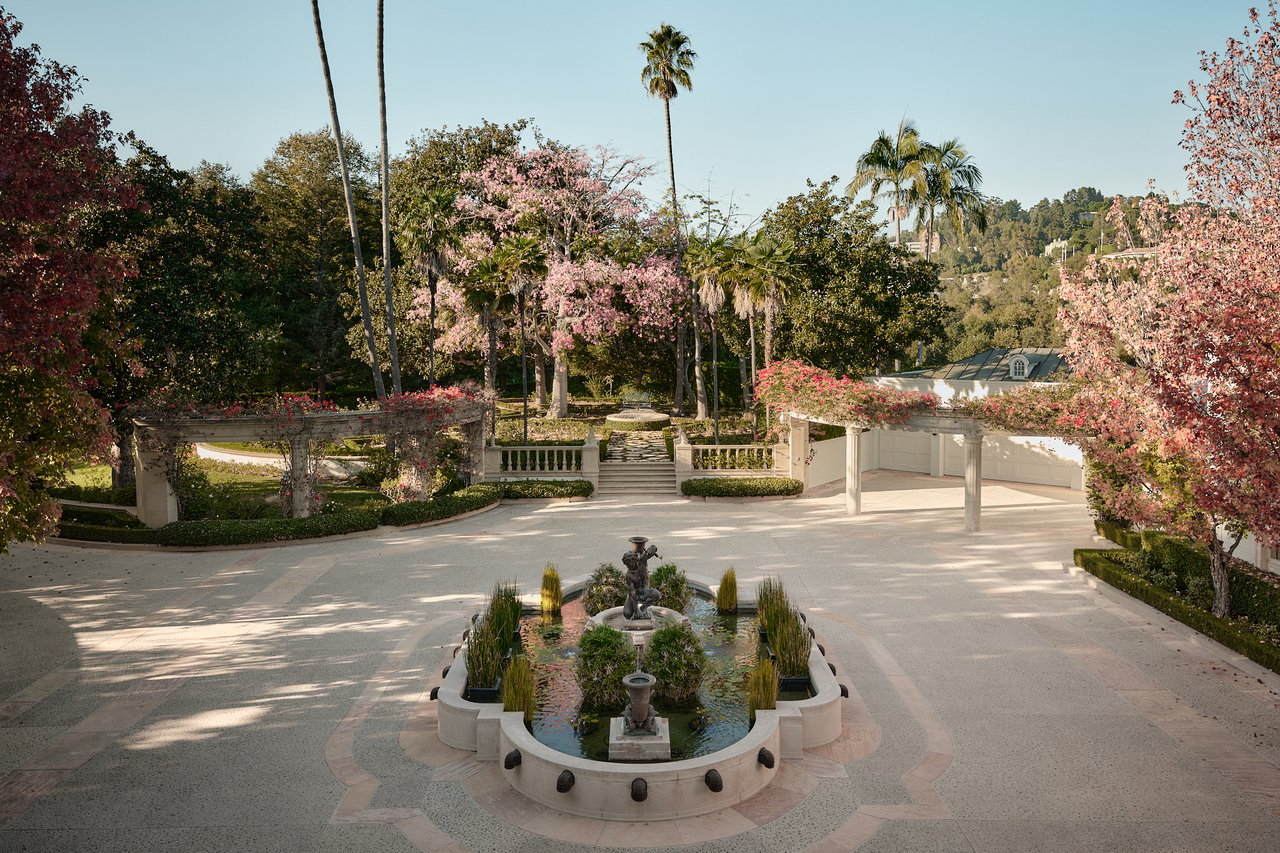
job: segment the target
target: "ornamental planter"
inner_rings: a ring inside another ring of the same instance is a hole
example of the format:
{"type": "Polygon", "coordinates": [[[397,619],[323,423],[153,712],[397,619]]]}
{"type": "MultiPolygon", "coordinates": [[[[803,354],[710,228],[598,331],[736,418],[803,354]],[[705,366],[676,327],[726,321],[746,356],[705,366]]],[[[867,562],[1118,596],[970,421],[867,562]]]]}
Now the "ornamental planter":
{"type": "Polygon", "coordinates": [[[467,686],[464,698],[468,701],[479,703],[496,703],[501,701],[501,687],[503,678],[499,677],[496,683],[492,686],[467,686]]]}

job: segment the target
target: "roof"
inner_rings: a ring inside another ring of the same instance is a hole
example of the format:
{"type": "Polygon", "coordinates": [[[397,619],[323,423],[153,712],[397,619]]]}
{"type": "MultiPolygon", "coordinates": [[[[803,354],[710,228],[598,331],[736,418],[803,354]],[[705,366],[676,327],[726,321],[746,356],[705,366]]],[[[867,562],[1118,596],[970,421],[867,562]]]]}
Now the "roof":
{"type": "Polygon", "coordinates": [[[1064,360],[1061,350],[1050,348],[1021,347],[991,349],[954,363],[894,374],[896,377],[953,380],[992,381],[1019,381],[1010,379],[1009,363],[1011,356],[1024,355],[1028,361],[1027,381],[1045,381],[1055,373],[1069,373],[1070,369],[1064,360]]]}

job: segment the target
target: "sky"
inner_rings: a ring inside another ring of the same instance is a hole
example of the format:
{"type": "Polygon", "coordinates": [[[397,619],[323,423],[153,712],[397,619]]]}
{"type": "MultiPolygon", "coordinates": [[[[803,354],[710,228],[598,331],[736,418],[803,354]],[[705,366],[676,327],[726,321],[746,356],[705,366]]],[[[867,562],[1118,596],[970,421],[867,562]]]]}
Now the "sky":
{"type": "MultiPolygon", "coordinates": [[[[1085,185],[1110,195],[1185,189],[1180,133],[1188,109],[1171,104],[1171,93],[1199,75],[1199,51],[1219,50],[1246,26],[1249,3],[1235,0],[1114,0],[873,3],[860,0],[693,0],[639,3],[562,0],[473,0],[467,3],[385,0],[388,119],[392,155],[426,129],[531,118],[547,136],[574,145],[610,147],[656,166],[645,191],[656,200],[666,184],[666,141],[661,100],[648,97],[640,81],[640,42],[663,22],[687,34],[697,55],[692,91],[682,91],[671,106],[679,192],[709,194],[752,218],[815,181],[838,175],[844,183],[877,133],[910,117],[927,141],[960,138],[984,173],[984,193],[1029,205],[1085,185]]],[[[45,57],[75,67],[84,79],[82,101],[110,113],[115,130],[134,132],[182,169],[207,161],[227,164],[246,180],[288,134],[328,126],[328,110],[309,2],[296,0],[0,0],[25,27],[18,42],[39,44],[45,57]]],[[[375,0],[322,0],[321,9],[342,127],[373,152],[378,145],[375,50],[375,0]]]]}

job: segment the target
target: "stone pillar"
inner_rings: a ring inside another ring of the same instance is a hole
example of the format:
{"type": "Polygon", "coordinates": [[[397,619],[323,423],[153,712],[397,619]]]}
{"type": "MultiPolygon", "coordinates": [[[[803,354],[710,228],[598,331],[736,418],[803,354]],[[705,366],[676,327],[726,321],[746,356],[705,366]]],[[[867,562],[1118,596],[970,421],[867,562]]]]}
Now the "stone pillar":
{"type": "Polygon", "coordinates": [[[594,431],[593,427],[589,427],[583,444],[581,464],[582,477],[592,483],[593,491],[599,487],[600,461],[600,453],[599,440],[594,431]]]}
{"type": "Polygon", "coordinates": [[[808,469],[809,443],[808,422],[802,419],[792,417],[789,421],[789,457],[788,476],[801,481],[806,489],[808,488],[808,469]]]}
{"type": "Polygon", "coordinates": [[[680,493],[683,482],[693,477],[692,447],[682,427],[677,427],[676,437],[673,443],[674,459],[677,492],[680,493]]]}
{"type": "Polygon", "coordinates": [[[305,518],[310,516],[310,500],[313,486],[309,469],[309,442],[306,437],[290,439],[290,457],[291,495],[290,506],[291,518],[305,518]]]}
{"type": "Polygon", "coordinates": [[[931,435],[930,450],[930,476],[939,477],[943,476],[945,469],[945,453],[948,436],[942,433],[935,433],[931,435]]]}
{"type": "Polygon", "coordinates": [[[981,505],[981,482],[982,472],[981,467],[983,436],[979,434],[965,434],[965,529],[969,532],[976,532],[980,530],[981,505]]]}
{"type": "Polygon", "coordinates": [[[140,441],[134,441],[137,510],[139,520],[150,527],[159,527],[179,519],[176,497],[166,477],[162,453],[142,450],[140,441]]]}
{"type": "Polygon", "coordinates": [[[861,437],[864,429],[850,425],[846,425],[846,437],[845,496],[846,510],[848,515],[859,515],[861,511],[861,437]]]}

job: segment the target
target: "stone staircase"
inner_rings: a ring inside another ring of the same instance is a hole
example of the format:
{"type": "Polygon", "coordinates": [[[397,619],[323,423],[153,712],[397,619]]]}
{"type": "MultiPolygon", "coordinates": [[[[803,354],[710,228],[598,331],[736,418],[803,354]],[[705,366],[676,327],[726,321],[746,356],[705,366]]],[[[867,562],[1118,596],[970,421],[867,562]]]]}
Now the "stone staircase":
{"type": "Polygon", "coordinates": [[[613,433],[606,458],[601,461],[598,487],[595,494],[601,497],[632,495],[654,495],[673,496],[677,494],[674,462],[668,458],[662,431],[628,431],[613,433]]]}

